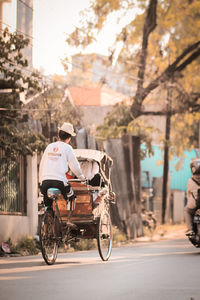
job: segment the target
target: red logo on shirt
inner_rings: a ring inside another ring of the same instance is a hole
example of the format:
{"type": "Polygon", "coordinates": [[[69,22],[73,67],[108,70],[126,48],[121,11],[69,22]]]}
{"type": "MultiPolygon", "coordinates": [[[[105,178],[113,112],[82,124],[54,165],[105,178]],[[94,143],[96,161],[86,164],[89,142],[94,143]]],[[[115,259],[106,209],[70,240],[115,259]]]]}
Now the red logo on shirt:
{"type": "Polygon", "coordinates": [[[53,149],[54,152],[58,152],[59,148],[56,147],[54,148],[53,149]]]}

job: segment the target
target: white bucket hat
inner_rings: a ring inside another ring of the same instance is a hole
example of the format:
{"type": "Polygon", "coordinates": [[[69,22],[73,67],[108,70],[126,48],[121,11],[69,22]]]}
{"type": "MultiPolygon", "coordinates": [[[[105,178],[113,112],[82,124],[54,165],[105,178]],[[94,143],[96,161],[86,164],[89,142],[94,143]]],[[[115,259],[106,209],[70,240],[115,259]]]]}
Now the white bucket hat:
{"type": "Polygon", "coordinates": [[[58,129],[70,134],[72,136],[76,136],[76,132],[75,134],[73,126],[71,123],[67,123],[65,121],[61,127],[58,127],[58,129]]]}

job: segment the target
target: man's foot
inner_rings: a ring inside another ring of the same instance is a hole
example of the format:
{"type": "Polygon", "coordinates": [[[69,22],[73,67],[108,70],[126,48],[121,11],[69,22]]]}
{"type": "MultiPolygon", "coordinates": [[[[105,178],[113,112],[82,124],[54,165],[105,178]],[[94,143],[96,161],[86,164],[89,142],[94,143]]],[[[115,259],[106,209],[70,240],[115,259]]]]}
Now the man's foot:
{"type": "Polygon", "coordinates": [[[194,235],[194,231],[192,230],[187,230],[185,233],[186,236],[190,236],[194,235]]]}

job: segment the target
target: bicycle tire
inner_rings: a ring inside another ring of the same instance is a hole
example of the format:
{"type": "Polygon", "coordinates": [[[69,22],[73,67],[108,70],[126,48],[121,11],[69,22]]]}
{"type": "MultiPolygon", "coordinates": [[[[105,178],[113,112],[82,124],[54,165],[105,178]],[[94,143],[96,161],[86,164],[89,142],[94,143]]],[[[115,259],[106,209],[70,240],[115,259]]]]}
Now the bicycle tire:
{"type": "Polygon", "coordinates": [[[100,256],[103,261],[107,261],[109,258],[111,254],[112,248],[112,225],[110,215],[108,211],[104,210],[101,214],[98,221],[97,228],[97,239],[98,251],[100,256]]]}
{"type": "Polygon", "coordinates": [[[53,265],[55,262],[57,257],[58,249],[58,243],[56,237],[54,233],[54,218],[51,212],[45,212],[41,219],[39,232],[40,240],[40,246],[43,258],[45,262],[49,265],[53,265]]]}

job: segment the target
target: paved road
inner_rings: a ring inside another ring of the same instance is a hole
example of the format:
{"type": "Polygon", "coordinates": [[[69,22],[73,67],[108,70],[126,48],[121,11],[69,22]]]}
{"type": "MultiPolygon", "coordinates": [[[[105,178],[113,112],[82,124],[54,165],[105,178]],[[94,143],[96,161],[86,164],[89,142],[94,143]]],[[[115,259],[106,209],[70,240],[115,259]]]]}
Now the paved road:
{"type": "Polygon", "coordinates": [[[34,299],[41,300],[87,300],[93,299],[97,300],[101,299],[106,300],[166,300],[200,300],[200,250],[195,248],[186,240],[177,240],[146,243],[137,243],[127,247],[114,248],[109,262],[102,262],[99,257],[97,250],[93,251],[59,254],[56,264],[52,266],[47,266],[43,261],[41,255],[15,258],[0,258],[0,299],[3,300],[30,300],[34,299]]]}

